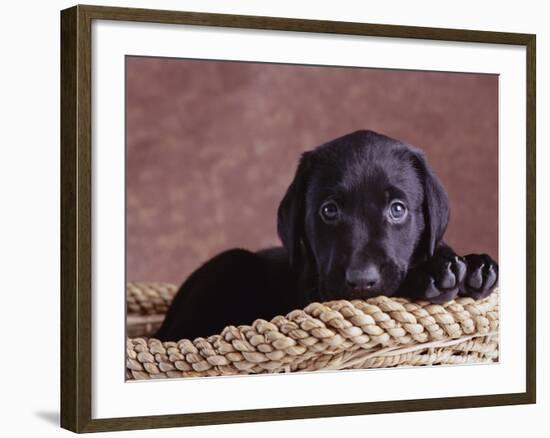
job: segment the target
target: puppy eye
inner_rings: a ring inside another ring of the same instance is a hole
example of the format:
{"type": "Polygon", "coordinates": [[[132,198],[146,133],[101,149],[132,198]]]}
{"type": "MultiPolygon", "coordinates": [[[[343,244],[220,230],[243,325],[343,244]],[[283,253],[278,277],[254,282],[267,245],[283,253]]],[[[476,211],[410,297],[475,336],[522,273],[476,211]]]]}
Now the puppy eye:
{"type": "Polygon", "coordinates": [[[400,201],[394,201],[390,204],[389,211],[389,215],[391,220],[395,222],[399,222],[403,221],[407,214],[407,209],[404,203],[400,201]]]}
{"type": "Polygon", "coordinates": [[[338,205],[333,201],[329,201],[322,204],[319,213],[322,219],[327,223],[333,223],[338,220],[340,215],[340,211],[338,205]]]}

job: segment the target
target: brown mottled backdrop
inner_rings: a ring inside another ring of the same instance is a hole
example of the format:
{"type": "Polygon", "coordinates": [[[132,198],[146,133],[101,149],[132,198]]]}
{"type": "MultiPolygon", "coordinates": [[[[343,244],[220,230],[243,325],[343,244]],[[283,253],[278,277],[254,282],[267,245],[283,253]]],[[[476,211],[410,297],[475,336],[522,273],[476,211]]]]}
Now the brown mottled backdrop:
{"type": "Polygon", "coordinates": [[[451,220],[446,237],[459,253],[486,252],[498,257],[498,77],[491,75],[459,74],[350,68],[335,68],[127,57],[127,168],[127,278],[131,281],[165,281],[179,283],[205,260],[223,250],[233,247],[256,249],[279,244],[276,232],[276,208],[292,178],[300,153],[323,142],[358,129],[368,128],[421,147],[450,194],[451,220]]]}

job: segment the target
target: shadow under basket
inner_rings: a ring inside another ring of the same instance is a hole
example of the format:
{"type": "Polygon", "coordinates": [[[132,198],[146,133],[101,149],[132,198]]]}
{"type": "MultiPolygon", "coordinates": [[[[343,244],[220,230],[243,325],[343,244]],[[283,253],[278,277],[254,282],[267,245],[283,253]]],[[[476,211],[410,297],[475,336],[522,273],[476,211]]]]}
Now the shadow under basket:
{"type": "Polygon", "coordinates": [[[258,319],[252,325],[228,326],[218,335],[191,340],[183,339],[177,342],[163,342],[149,337],[158,329],[177,290],[176,286],[166,283],[127,283],[127,356],[126,375],[128,380],[310,371],[497,362],[498,358],[499,294],[497,288],[486,298],[479,301],[462,297],[442,305],[381,296],[364,300],[339,300],[321,303],[312,303],[303,309],[295,310],[284,316],[278,316],[269,321],[258,319]]]}

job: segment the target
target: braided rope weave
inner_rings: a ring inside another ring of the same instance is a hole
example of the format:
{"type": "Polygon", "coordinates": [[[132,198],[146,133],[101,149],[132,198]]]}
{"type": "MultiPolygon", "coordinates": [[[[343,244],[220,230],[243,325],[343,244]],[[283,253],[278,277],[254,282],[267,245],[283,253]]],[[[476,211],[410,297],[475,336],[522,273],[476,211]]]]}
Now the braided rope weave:
{"type": "MultiPolygon", "coordinates": [[[[127,379],[212,376],[246,374],[426,365],[493,362],[498,358],[499,295],[497,290],[482,301],[462,297],[440,306],[423,301],[412,302],[402,298],[377,297],[364,300],[341,300],[311,304],[302,310],[295,310],[284,316],[278,316],[269,321],[258,319],[250,326],[228,326],[219,335],[175,342],[162,342],[154,338],[136,337],[127,339],[127,379]]],[[[140,330],[142,336],[150,335],[159,325],[176,289],[173,285],[162,283],[129,283],[127,290],[128,312],[128,332],[130,336],[140,330]]]]}

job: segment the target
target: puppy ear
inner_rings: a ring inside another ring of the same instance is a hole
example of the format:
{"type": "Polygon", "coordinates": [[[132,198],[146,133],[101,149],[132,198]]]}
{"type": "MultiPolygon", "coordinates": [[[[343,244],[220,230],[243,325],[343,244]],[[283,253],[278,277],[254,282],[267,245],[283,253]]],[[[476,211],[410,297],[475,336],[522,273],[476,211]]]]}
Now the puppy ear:
{"type": "Polygon", "coordinates": [[[293,268],[297,268],[301,265],[302,247],[305,237],[305,195],[309,176],[310,162],[310,153],[305,151],[302,155],[293,180],[288,189],[279,206],[278,211],[277,232],[288,254],[290,264],[293,268]]]}
{"type": "Polygon", "coordinates": [[[422,152],[415,150],[413,153],[415,157],[416,166],[422,179],[424,188],[424,201],[423,205],[425,221],[424,244],[423,252],[428,254],[428,257],[432,257],[437,246],[441,241],[449,221],[449,206],[447,194],[441,183],[428,164],[422,152]]]}

